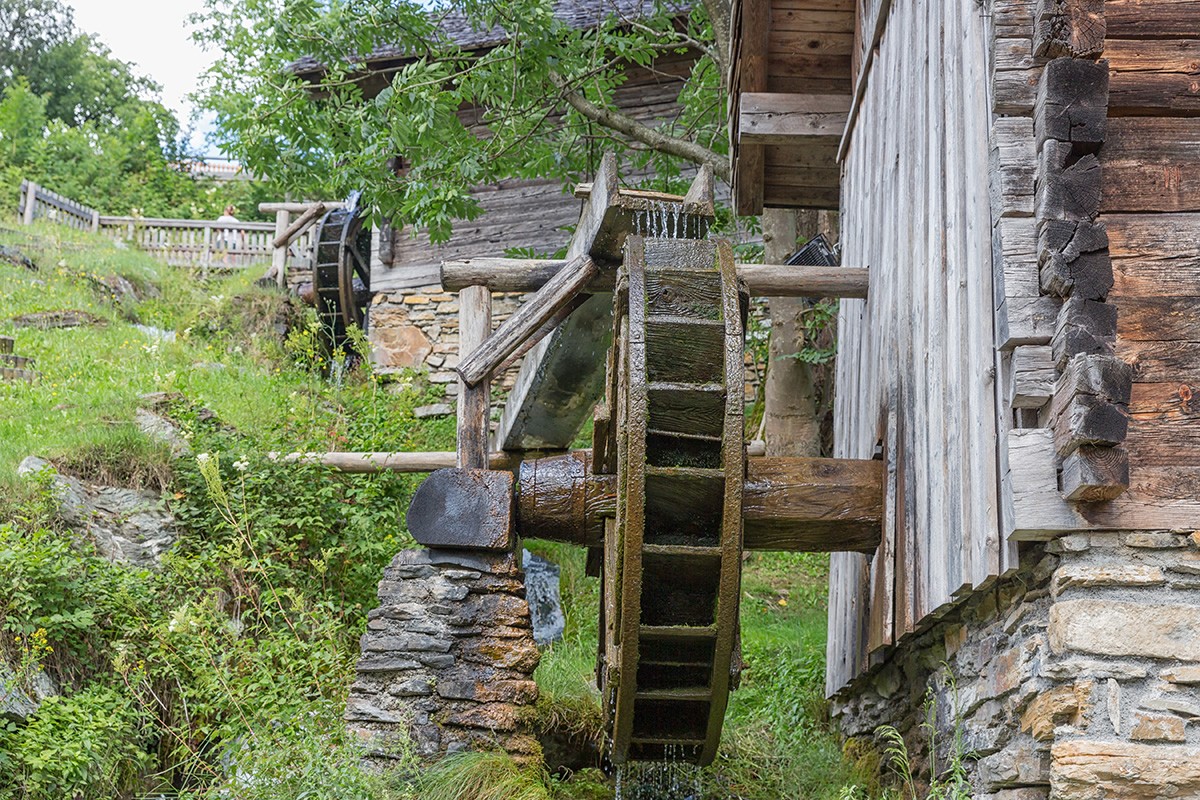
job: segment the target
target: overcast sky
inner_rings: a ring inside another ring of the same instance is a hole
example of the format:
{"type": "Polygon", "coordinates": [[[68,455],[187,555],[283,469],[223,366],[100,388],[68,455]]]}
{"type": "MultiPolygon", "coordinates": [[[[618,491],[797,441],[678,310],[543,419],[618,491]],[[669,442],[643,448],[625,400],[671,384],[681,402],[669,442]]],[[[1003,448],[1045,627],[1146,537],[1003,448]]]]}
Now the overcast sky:
{"type": "MultiPolygon", "coordinates": [[[[175,111],[184,127],[188,125],[192,109],[185,97],[197,88],[197,77],[214,61],[214,55],[203,51],[191,39],[186,20],[189,15],[203,8],[205,0],[67,0],[75,7],[75,23],[84,32],[97,34],[118,59],[135,63],[139,72],[152,78],[163,86],[162,99],[165,105],[175,111]]],[[[206,153],[202,135],[210,123],[202,120],[192,145],[206,153]]]]}

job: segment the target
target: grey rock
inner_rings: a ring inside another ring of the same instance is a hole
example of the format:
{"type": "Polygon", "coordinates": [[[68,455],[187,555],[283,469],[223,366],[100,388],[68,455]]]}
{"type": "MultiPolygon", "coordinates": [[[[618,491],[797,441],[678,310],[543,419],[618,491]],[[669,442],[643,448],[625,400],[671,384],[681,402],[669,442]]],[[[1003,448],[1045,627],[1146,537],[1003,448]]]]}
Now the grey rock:
{"type": "Polygon", "coordinates": [[[192,455],[192,448],[178,427],[168,419],[145,409],[138,408],[135,412],[135,420],[138,428],[152,440],[167,445],[173,458],[180,458],[192,455]]]}
{"type": "Polygon", "coordinates": [[[560,592],[560,570],[557,565],[524,549],[523,554],[523,566],[526,576],[526,599],[528,603],[534,638],[539,646],[546,646],[562,638],[565,627],[565,617],[562,610],[560,592]]]}
{"type": "MultiPolygon", "coordinates": [[[[58,515],[66,523],[92,539],[99,553],[110,560],[145,568],[157,567],[162,555],[177,541],[178,533],[173,516],[163,508],[162,498],[154,492],[105,486],[53,473],[53,488],[59,503],[58,515]]],[[[54,468],[45,460],[32,456],[22,460],[17,473],[23,476],[37,475],[54,468]]]]}
{"type": "Polygon", "coordinates": [[[1175,713],[1185,717],[1194,718],[1200,717],[1200,705],[1194,702],[1190,702],[1182,698],[1168,697],[1163,696],[1145,699],[1141,702],[1141,706],[1148,709],[1175,713]]]}
{"type": "Polygon", "coordinates": [[[7,663],[0,661],[0,718],[19,722],[23,722],[36,712],[42,701],[51,696],[58,694],[57,684],[39,667],[23,680],[16,673],[7,663]]]}
{"type": "Polygon", "coordinates": [[[448,404],[444,403],[438,403],[434,404],[426,405],[414,408],[414,416],[418,419],[450,415],[453,411],[452,407],[448,404]]]}

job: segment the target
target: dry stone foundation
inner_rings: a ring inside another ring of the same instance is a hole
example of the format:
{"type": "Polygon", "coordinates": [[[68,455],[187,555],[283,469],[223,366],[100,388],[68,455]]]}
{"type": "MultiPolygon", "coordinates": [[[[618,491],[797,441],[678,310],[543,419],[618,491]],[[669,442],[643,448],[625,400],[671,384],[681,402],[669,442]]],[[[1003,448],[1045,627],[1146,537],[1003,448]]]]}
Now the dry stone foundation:
{"type": "Polygon", "coordinates": [[[833,700],[833,711],[846,735],[870,738],[879,724],[893,724],[903,732],[917,761],[929,767],[928,734],[920,728],[927,689],[934,697],[940,748],[949,745],[957,717],[978,800],[1151,800],[1200,796],[1200,532],[1104,533],[1075,534],[1023,550],[1020,568],[987,591],[976,593],[924,632],[909,639],[833,700]]]}
{"type": "Polygon", "coordinates": [[[345,716],[350,729],[367,743],[369,763],[384,768],[401,758],[409,741],[419,757],[429,759],[466,750],[503,749],[520,758],[540,758],[539,744],[523,728],[521,710],[537,701],[537,687],[532,677],[539,660],[518,562],[512,554],[420,549],[401,551],[387,568],[379,587],[379,607],[370,612],[345,716]]]}

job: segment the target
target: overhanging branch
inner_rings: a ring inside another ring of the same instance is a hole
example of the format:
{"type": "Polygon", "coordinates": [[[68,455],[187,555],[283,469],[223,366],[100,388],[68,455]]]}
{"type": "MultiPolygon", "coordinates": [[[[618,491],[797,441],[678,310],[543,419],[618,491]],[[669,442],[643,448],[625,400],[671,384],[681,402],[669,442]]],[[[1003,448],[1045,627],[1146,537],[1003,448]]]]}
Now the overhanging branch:
{"type": "Polygon", "coordinates": [[[602,126],[620,133],[655,150],[699,164],[707,164],[711,166],[716,176],[728,181],[730,177],[730,169],[728,159],[702,145],[662,133],[629,116],[597,105],[572,88],[561,75],[551,70],[549,75],[551,82],[558,88],[569,105],[585,117],[602,126]]]}

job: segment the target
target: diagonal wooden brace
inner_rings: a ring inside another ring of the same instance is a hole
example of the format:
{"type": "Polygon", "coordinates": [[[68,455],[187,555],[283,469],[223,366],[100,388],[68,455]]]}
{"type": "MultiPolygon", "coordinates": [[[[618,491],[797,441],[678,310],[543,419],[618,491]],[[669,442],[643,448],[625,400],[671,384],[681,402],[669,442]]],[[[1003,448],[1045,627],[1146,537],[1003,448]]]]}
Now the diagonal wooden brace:
{"type": "Polygon", "coordinates": [[[479,346],[462,360],[456,370],[467,386],[474,386],[487,379],[522,346],[533,344],[553,329],[545,324],[553,319],[561,309],[571,304],[598,273],[598,267],[590,256],[582,255],[568,262],[524,304],[479,346]]]}

